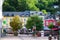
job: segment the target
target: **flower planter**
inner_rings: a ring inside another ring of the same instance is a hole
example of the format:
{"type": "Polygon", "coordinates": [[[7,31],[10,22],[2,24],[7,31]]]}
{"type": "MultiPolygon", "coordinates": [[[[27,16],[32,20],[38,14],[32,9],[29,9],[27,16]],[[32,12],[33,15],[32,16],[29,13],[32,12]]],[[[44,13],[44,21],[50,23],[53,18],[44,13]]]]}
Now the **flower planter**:
{"type": "Polygon", "coordinates": [[[41,37],[41,33],[39,32],[38,31],[36,35],[38,36],[36,37],[41,37]]]}
{"type": "Polygon", "coordinates": [[[16,30],[14,33],[14,36],[18,36],[18,32],[16,30]]]}

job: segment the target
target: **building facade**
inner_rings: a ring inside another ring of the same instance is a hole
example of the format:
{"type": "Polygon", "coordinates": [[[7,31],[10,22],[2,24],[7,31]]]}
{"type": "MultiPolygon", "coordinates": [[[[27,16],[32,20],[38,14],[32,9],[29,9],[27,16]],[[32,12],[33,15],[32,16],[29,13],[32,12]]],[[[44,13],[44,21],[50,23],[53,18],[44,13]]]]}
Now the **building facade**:
{"type": "Polygon", "coordinates": [[[23,23],[22,25],[24,26],[26,24],[28,17],[35,15],[39,15],[38,16],[43,18],[43,22],[44,26],[48,23],[45,23],[46,18],[47,19],[51,19],[49,18],[48,18],[50,14],[44,14],[43,12],[39,11],[25,11],[23,12],[3,12],[3,16],[4,16],[2,20],[3,20],[3,24],[2,22],[4,28],[10,28],[10,24],[9,24],[11,20],[14,16],[19,15],[21,20],[23,23]]]}

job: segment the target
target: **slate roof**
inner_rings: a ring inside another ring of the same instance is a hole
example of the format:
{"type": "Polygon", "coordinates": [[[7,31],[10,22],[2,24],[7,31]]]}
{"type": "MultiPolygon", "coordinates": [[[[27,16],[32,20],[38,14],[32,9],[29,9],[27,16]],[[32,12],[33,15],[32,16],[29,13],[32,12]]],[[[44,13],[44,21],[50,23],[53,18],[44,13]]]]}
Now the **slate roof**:
{"type": "Polygon", "coordinates": [[[23,16],[27,17],[25,16],[30,16],[35,14],[38,15],[43,15],[41,16],[45,15],[41,12],[39,11],[26,11],[22,12],[3,12],[3,16],[15,16],[16,15],[23,16]],[[33,14],[32,15],[32,13],[33,13],[33,14]]]}
{"type": "Polygon", "coordinates": [[[30,16],[30,15],[29,11],[25,12],[3,12],[3,16],[13,16],[17,15],[22,16],[30,16]]]}

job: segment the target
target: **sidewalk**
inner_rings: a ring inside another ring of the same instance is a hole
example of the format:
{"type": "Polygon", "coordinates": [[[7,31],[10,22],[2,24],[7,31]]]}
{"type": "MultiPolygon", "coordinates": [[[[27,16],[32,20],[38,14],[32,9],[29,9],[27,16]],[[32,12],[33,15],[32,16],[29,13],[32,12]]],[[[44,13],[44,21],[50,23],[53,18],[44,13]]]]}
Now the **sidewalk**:
{"type": "MultiPolygon", "coordinates": [[[[0,39],[3,40],[48,40],[48,37],[33,37],[30,35],[22,35],[15,37],[17,36],[9,35],[11,36],[6,36],[0,39]]],[[[56,39],[51,39],[54,40],[56,39]]]]}
{"type": "Polygon", "coordinates": [[[1,38],[1,40],[49,40],[47,38],[43,38],[39,37],[38,38],[34,37],[6,37],[8,38],[4,37],[6,38],[1,38]]]}

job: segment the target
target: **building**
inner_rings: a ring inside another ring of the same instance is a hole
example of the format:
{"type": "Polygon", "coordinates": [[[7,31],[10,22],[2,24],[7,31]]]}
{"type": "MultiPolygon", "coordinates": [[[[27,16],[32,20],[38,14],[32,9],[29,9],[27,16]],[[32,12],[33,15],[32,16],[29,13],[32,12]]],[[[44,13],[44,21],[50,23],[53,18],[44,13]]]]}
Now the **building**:
{"type": "Polygon", "coordinates": [[[10,28],[10,24],[9,24],[11,20],[14,16],[19,15],[21,20],[23,23],[22,25],[25,25],[27,21],[28,17],[32,16],[33,15],[37,15],[43,18],[44,21],[44,14],[42,12],[36,11],[25,11],[23,12],[3,12],[3,16],[4,16],[2,20],[3,20],[3,24],[2,22],[4,28],[10,28]]]}
{"type": "MultiPolygon", "coordinates": [[[[50,23],[48,20],[54,19],[53,16],[52,16],[49,14],[44,14],[43,12],[39,11],[25,11],[23,12],[3,12],[3,17],[4,15],[3,19],[3,23],[2,23],[4,28],[9,28],[10,26],[10,24],[9,24],[11,20],[13,17],[14,16],[19,15],[21,20],[23,23],[22,25],[24,26],[26,24],[28,17],[35,15],[39,15],[37,16],[42,17],[44,22],[43,23],[45,27],[47,24],[47,22],[50,23]],[[46,22],[45,23],[45,21],[46,21],[46,22]]],[[[53,22],[54,24],[56,23],[54,22],[53,22]]]]}

